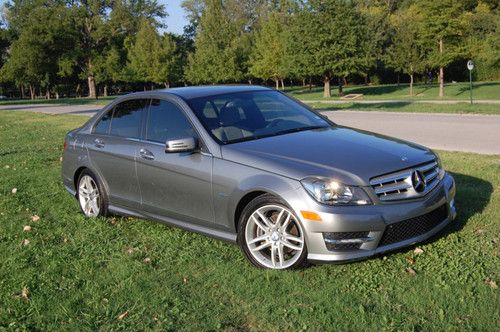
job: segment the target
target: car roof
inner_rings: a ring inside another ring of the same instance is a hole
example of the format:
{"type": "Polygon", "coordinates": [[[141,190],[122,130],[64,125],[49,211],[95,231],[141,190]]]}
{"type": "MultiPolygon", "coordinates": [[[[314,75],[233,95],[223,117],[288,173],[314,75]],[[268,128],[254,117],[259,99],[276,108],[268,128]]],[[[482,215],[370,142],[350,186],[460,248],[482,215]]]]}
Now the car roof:
{"type": "Polygon", "coordinates": [[[186,100],[197,98],[210,96],[224,94],[241,92],[254,91],[258,91],[273,90],[266,87],[254,85],[220,85],[218,86],[199,86],[183,87],[173,88],[158,90],[155,92],[162,92],[176,95],[186,100]]]}

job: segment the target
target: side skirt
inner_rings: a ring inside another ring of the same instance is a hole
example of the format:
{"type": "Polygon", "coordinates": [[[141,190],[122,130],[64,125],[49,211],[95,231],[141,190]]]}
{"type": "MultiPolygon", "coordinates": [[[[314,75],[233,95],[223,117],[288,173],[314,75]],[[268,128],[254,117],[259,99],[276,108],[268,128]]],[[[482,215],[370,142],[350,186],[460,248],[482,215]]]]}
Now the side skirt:
{"type": "Polygon", "coordinates": [[[109,205],[109,210],[110,212],[115,214],[134,217],[138,218],[151,220],[163,223],[169,225],[181,228],[185,230],[191,231],[197,233],[215,238],[221,240],[232,243],[236,243],[236,234],[215,229],[203,226],[185,222],[175,219],[154,214],[147,214],[127,209],[113,205],[109,205]]]}

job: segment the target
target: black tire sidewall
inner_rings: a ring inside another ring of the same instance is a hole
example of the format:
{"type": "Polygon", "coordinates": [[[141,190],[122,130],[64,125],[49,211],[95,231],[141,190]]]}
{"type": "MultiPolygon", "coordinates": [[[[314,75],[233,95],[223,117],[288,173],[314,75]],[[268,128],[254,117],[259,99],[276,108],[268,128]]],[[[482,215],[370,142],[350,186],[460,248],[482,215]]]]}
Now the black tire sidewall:
{"type": "MultiPolygon", "coordinates": [[[[265,194],[257,197],[248,203],[243,210],[238,221],[237,240],[240,248],[252,265],[264,269],[268,269],[268,267],[263,265],[256,260],[250,252],[245,240],[245,229],[250,217],[254,211],[263,206],[272,204],[281,206],[290,211],[298,222],[300,222],[300,220],[289,206],[281,199],[270,194],[265,194]]],[[[298,269],[307,265],[307,246],[304,241],[304,248],[298,260],[291,266],[286,269],[298,269]]],[[[305,232],[303,225],[302,226],[302,231],[305,232]]]]}

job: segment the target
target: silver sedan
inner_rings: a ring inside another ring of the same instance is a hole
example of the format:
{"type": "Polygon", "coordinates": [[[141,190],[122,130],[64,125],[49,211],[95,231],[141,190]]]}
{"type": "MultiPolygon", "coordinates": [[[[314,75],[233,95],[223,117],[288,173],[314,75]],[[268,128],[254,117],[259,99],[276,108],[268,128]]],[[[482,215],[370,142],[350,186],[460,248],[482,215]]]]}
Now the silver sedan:
{"type": "Polygon", "coordinates": [[[259,86],[212,86],[180,88],[130,94],[116,99],[81,127],[70,132],[66,135],[62,172],[65,187],[76,198],[85,216],[93,217],[117,214],[155,220],[239,244],[243,252],[252,264],[261,268],[281,269],[302,267],[308,262],[345,261],[360,259],[413,244],[431,237],[455,218],[455,184],[453,178],[443,170],[438,156],[428,148],[400,140],[337,125],[308,107],[278,91],[259,86]]]}

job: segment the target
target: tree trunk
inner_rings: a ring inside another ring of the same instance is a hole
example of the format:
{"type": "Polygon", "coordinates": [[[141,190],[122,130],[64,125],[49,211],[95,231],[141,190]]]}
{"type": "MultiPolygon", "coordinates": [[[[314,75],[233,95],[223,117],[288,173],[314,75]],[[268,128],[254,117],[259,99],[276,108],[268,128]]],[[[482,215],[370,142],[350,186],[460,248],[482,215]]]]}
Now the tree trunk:
{"type": "Polygon", "coordinates": [[[400,84],[400,74],[398,71],[397,76],[397,86],[401,85],[400,84]]]}
{"type": "Polygon", "coordinates": [[[414,76],[412,72],[410,75],[410,96],[413,96],[413,88],[414,76]]]}
{"type": "Polygon", "coordinates": [[[151,90],[154,90],[154,83],[151,83],[151,90]]]}
{"type": "Polygon", "coordinates": [[[50,92],[48,87],[46,90],[46,99],[49,100],[50,100],[50,92]]]}
{"type": "Polygon", "coordinates": [[[345,78],[341,79],[342,78],[339,78],[338,83],[339,83],[338,88],[338,93],[339,97],[340,97],[344,96],[343,89],[343,87],[342,82],[346,83],[345,78]]]}
{"type": "Polygon", "coordinates": [[[279,87],[279,80],[277,79],[275,79],[275,87],[278,91],[279,87]]]}
{"type": "Polygon", "coordinates": [[[164,82],[165,89],[166,87],[167,89],[170,88],[170,83],[168,82],[164,82]]]}
{"type": "Polygon", "coordinates": [[[304,77],[302,81],[302,86],[305,87],[306,87],[306,80],[304,77]]]}
{"type": "Polygon", "coordinates": [[[327,76],[325,76],[324,79],[324,86],[323,97],[325,98],[329,98],[331,97],[331,93],[330,78],[327,76]]]}
{"type": "Polygon", "coordinates": [[[108,86],[109,85],[105,84],[103,89],[103,93],[104,97],[107,97],[108,95],[108,86]]]}
{"type": "Polygon", "coordinates": [[[55,96],[58,101],[59,97],[59,94],[56,90],[55,95],[55,96]]]}
{"type": "Polygon", "coordinates": [[[96,88],[95,77],[91,74],[89,75],[88,76],[88,86],[89,92],[88,97],[91,98],[97,98],[96,88]]]}
{"type": "Polygon", "coordinates": [[[345,77],[341,80],[343,80],[343,85],[346,86],[348,85],[347,79],[345,77]]]}
{"type": "MultiPolygon", "coordinates": [[[[444,69],[441,65],[439,68],[439,97],[444,97],[444,69]]],[[[444,40],[440,39],[439,44],[439,50],[442,57],[443,51],[443,41],[444,40]]]]}
{"type": "Polygon", "coordinates": [[[21,99],[24,99],[25,97],[24,91],[24,87],[22,83],[20,86],[21,94],[21,99]]]}
{"type": "Polygon", "coordinates": [[[78,83],[76,88],[75,93],[76,97],[80,97],[80,93],[79,95],[81,85],[79,84],[81,83],[78,83]]]}
{"type": "Polygon", "coordinates": [[[313,90],[312,89],[312,80],[313,79],[309,78],[309,84],[308,82],[309,87],[309,91],[313,90]]]}
{"type": "Polygon", "coordinates": [[[30,94],[31,100],[34,100],[35,98],[35,90],[32,84],[29,84],[30,94]]]}
{"type": "Polygon", "coordinates": [[[281,81],[281,84],[282,90],[285,90],[284,80],[283,79],[279,80],[281,81]]]}
{"type": "Polygon", "coordinates": [[[369,84],[369,80],[368,75],[365,75],[364,78],[364,84],[367,85],[369,84]]]}

